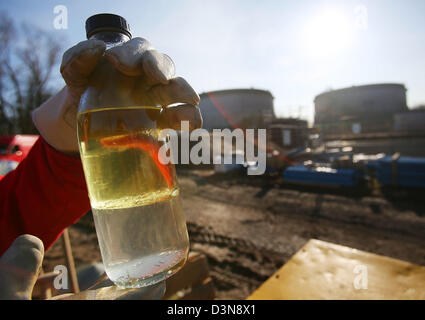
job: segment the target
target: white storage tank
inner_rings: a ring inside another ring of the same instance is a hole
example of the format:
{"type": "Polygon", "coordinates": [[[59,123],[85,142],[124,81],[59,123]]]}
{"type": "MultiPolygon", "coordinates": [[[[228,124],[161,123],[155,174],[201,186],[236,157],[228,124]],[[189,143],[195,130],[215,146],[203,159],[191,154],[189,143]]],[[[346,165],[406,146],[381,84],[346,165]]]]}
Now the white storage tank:
{"type": "Polygon", "coordinates": [[[326,134],[385,132],[393,131],[393,116],[398,113],[407,111],[406,94],[406,89],[403,84],[389,83],[376,84],[357,86],[324,92],[315,97],[315,126],[319,128],[326,134]]]}
{"type": "Polygon", "coordinates": [[[400,132],[410,132],[408,133],[417,132],[425,132],[425,109],[420,110],[420,109],[416,110],[414,109],[407,112],[394,114],[394,130],[400,132]]]}
{"type": "Polygon", "coordinates": [[[268,91],[256,89],[232,89],[230,90],[224,90],[208,92],[200,94],[201,101],[199,105],[204,121],[203,126],[206,130],[229,128],[240,128],[244,129],[253,128],[266,128],[267,124],[275,118],[272,94],[268,91]]]}

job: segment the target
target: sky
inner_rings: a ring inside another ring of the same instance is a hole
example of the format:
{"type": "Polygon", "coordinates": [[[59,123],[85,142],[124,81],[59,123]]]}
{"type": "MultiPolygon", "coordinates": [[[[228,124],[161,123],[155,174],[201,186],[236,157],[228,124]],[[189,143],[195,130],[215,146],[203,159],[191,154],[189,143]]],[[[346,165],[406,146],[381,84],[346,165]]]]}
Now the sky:
{"type": "Polygon", "coordinates": [[[177,66],[177,74],[187,79],[197,92],[237,88],[255,88],[269,90],[274,97],[275,115],[283,117],[300,117],[312,122],[314,117],[314,97],[324,91],[356,85],[375,83],[403,83],[407,89],[407,101],[409,108],[425,103],[425,0],[416,0],[325,1],[319,0],[256,1],[248,0],[113,0],[76,0],[10,1],[0,0],[0,11],[4,11],[16,22],[35,26],[52,33],[62,40],[65,49],[85,39],[84,23],[87,18],[96,13],[113,13],[121,15],[129,22],[134,37],[139,36],[150,40],[157,49],[171,56],[177,66]],[[55,9],[59,4],[67,8],[67,29],[54,29],[55,9]]]}

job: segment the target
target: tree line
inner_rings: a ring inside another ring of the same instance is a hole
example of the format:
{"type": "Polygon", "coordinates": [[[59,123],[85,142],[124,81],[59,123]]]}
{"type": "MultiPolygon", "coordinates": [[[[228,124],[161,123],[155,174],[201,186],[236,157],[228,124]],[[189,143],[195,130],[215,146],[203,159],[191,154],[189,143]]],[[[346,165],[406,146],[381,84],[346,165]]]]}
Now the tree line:
{"type": "Polygon", "coordinates": [[[0,135],[23,134],[38,134],[37,130],[33,124],[31,116],[32,111],[39,106],[57,90],[57,83],[54,78],[58,76],[58,71],[62,48],[59,40],[49,33],[26,24],[18,25],[5,13],[0,13],[0,135]]]}

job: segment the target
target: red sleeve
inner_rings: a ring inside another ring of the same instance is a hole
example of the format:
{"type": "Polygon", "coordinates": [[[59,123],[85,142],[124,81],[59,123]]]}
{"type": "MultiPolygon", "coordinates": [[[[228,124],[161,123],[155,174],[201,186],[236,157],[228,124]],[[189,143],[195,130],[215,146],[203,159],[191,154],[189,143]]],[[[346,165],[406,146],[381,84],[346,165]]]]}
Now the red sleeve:
{"type": "Polygon", "coordinates": [[[88,195],[80,158],[67,155],[60,152],[51,147],[40,137],[35,144],[26,158],[20,163],[16,169],[4,177],[0,182],[0,255],[4,253],[16,237],[23,234],[31,234],[40,238],[47,250],[61,234],[65,228],[74,223],[90,209],[88,195]]]}

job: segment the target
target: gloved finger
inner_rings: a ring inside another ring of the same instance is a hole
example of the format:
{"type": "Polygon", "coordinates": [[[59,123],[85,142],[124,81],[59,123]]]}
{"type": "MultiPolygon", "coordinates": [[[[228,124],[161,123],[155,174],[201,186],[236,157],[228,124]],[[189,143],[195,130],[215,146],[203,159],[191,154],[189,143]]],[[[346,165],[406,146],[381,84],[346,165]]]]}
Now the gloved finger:
{"type": "Polygon", "coordinates": [[[146,51],[154,49],[152,45],[148,40],[138,37],[130,40],[118,46],[113,47],[105,52],[105,56],[114,66],[117,69],[126,75],[131,76],[138,76],[143,74],[142,57],[146,51]]]}
{"type": "Polygon", "coordinates": [[[174,63],[170,57],[155,50],[149,50],[143,54],[142,63],[143,69],[147,78],[147,83],[154,85],[161,83],[162,84],[167,84],[175,75],[175,67],[174,63]]]}
{"type": "Polygon", "coordinates": [[[60,71],[67,85],[75,87],[83,87],[88,83],[88,79],[106,49],[106,45],[103,41],[91,39],[79,43],[65,52],[63,56],[60,71]]]}
{"type": "Polygon", "coordinates": [[[168,84],[159,84],[149,89],[148,94],[155,103],[156,105],[160,105],[164,107],[172,104],[179,103],[186,103],[194,106],[198,105],[200,100],[199,95],[195,91],[185,79],[181,77],[170,79],[168,84]]]}
{"type": "Polygon", "coordinates": [[[134,38],[134,39],[112,48],[105,53],[105,57],[122,73],[129,76],[139,76],[144,73],[147,78],[147,82],[151,85],[160,84],[158,83],[166,84],[175,74],[175,65],[170,57],[155,50],[148,40],[141,38],[134,38]]]}
{"type": "Polygon", "coordinates": [[[160,118],[158,122],[158,126],[162,129],[168,128],[176,130],[181,130],[181,121],[189,121],[189,130],[194,130],[202,127],[203,119],[199,108],[195,106],[188,104],[183,104],[181,105],[164,108],[161,114],[160,118]]]}

